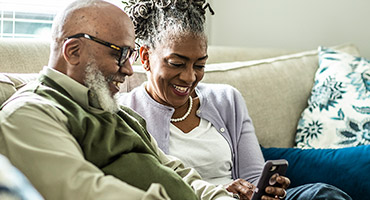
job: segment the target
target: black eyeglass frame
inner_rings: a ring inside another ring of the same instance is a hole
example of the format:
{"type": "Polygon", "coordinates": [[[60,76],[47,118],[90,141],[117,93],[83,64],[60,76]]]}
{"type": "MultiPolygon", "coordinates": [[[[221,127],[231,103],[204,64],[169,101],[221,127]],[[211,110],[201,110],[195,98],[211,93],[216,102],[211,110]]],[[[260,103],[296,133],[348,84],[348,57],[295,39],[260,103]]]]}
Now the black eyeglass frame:
{"type": "Polygon", "coordinates": [[[109,42],[103,40],[85,33],[79,33],[74,35],[73,35],[66,38],[67,41],[67,39],[78,38],[82,37],[93,41],[103,45],[120,52],[120,56],[118,60],[118,63],[119,67],[123,67],[122,66],[133,54],[134,56],[134,58],[131,64],[136,61],[139,55],[138,53],[138,49],[139,45],[136,43],[134,44],[138,47],[134,49],[128,46],[122,46],[122,47],[109,42]],[[126,55],[125,56],[123,55],[126,51],[126,55]],[[124,60],[120,60],[123,58],[124,58],[124,60]]]}

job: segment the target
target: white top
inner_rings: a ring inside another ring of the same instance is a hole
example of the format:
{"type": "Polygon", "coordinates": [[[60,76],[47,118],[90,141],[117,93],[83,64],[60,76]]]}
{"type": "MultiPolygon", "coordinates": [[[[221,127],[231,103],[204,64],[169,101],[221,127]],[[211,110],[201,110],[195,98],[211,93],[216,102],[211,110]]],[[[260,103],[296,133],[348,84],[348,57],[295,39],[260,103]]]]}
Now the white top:
{"type": "Polygon", "coordinates": [[[224,185],[233,181],[231,173],[232,165],[232,155],[230,147],[226,140],[215,128],[209,121],[201,118],[199,126],[190,131],[189,133],[185,133],[171,123],[170,128],[170,139],[169,154],[174,156],[182,160],[185,166],[194,168],[201,174],[204,180],[214,184],[220,184],[224,185]]]}

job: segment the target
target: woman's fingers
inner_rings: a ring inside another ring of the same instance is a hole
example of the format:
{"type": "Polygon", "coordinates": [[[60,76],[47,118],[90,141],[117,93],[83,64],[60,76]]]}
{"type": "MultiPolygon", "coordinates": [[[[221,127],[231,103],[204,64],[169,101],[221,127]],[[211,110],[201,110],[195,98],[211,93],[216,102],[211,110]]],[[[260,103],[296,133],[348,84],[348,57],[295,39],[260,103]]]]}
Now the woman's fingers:
{"type": "Polygon", "coordinates": [[[281,199],[285,198],[286,194],[286,190],[283,188],[278,187],[268,186],[265,191],[267,191],[265,192],[271,195],[270,197],[266,196],[263,196],[266,198],[260,198],[263,200],[277,199],[281,199]]]}
{"type": "Polygon", "coordinates": [[[287,189],[289,187],[290,183],[290,179],[286,177],[282,176],[278,176],[276,179],[276,181],[280,184],[282,188],[287,189]]]}
{"type": "Polygon", "coordinates": [[[286,196],[286,189],[289,187],[290,183],[290,179],[286,177],[277,175],[275,175],[271,177],[270,181],[272,185],[267,187],[266,188],[265,190],[267,194],[269,194],[272,196],[266,196],[266,195],[261,198],[263,200],[269,200],[284,199],[286,196]],[[275,185],[276,184],[278,185],[275,185]]]}

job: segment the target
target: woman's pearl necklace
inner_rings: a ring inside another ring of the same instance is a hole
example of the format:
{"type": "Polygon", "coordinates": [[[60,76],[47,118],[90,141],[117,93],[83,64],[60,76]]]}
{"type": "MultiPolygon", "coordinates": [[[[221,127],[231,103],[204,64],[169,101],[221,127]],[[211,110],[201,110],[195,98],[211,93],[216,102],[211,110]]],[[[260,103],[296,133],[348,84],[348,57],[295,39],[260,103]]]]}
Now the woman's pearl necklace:
{"type": "Polygon", "coordinates": [[[178,122],[182,121],[186,119],[190,113],[192,109],[193,101],[191,96],[189,96],[189,107],[187,111],[183,117],[179,118],[174,118],[176,119],[171,118],[170,121],[171,122],[178,122]]]}

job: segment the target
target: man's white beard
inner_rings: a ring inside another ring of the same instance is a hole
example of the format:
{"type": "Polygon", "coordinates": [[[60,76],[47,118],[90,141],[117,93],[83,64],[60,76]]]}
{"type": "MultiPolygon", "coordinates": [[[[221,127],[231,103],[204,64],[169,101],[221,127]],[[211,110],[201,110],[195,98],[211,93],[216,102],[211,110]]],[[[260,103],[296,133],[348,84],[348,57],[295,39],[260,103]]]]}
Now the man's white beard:
{"type": "Polygon", "coordinates": [[[91,96],[92,94],[92,101],[97,101],[101,108],[105,111],[107,111],[111,113],[117,113],[119,109],[119,107],[116,99],[117,95],[113,95],[115,96],[113,98],[109,89],[109,84],[108,82],[102,73],[99,69],[94,59],[87,66],[85,72],[86,72],[85,79],[85,83],[88,88],[89,88],[90,94],[91,96]]]}

